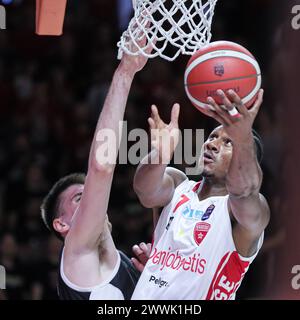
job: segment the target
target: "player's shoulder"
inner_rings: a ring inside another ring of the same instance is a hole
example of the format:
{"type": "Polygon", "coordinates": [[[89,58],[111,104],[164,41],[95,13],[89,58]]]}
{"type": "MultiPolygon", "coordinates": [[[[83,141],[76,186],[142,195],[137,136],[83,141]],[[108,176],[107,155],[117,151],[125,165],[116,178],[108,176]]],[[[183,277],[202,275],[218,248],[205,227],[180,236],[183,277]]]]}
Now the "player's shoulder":
{"type": "Polygon", "coordinates": [[[174,182],[175,192],[174,194],[175,198],[179,194],[191,192],[196,192],[200,189],[202,185],[203,179],[200,179],[200,181],[195,181],[191,179],[189,179],[187,175],[183,172],[175,168],[171,167],[167,167],[166,171],[168,175],[172,178],[174,182]]]}
{"type": "Polygon", "coordinates": [[[173,179],[175,187],[176,188],[185,181],[188,181],[188,177],[185,174],[185,173],[173,167],[167,167],[165,172],[173,179]]]}

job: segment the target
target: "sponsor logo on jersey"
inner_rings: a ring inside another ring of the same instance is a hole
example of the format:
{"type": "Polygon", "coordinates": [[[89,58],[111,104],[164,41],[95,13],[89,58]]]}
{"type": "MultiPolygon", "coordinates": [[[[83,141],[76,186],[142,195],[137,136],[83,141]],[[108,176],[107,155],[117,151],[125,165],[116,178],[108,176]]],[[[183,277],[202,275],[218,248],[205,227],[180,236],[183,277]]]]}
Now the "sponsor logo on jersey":
{"type": "Polygon", "coordinates": [[[160,288],[163,287],[168,287],[168,282],[161,279],[163,278],[159,277],[161,278],[157,278],[153,275],[151,275],[149,281],[150,282],[152,282],[160,288]]]}
{"type": "Polygon", "coordinates": [[[204,273],[205,269],[206,261],[205,259],[201,258],[200,253],[195,253],[192,255],[185,256],[181,255],[179,251],[172,251],[170,246],[167,250],[163,250],[159,251],[156,247],[151,253],[149,259],[154,265],[158,265],[161,271],[165,269],[165,268],[182,271],[195,273],[200,275],[204,273]]]}
{"type": "Polygon", "coordinates": [[[210,224],[204,222],[200,222],[196,224],[194,228],[194,239],[198,246],[199,246],[206,236],[211,226],[210,225],[210,224]]]}
{"type": "Polygon", "coordinates": [[[204,211],[200,210],[193,209],[188,205],[183,209],[181,213],[184,218],[194,220],[200,220],[202,217],[204,213],[204,211]]]}
{"type": "Polygon", "coordinates": [[[213,204],[211,204],[206,210],[204,214],[201,219],[203,221],[208,220],[212,213],[215,208],[215,205],[213,204]]]}

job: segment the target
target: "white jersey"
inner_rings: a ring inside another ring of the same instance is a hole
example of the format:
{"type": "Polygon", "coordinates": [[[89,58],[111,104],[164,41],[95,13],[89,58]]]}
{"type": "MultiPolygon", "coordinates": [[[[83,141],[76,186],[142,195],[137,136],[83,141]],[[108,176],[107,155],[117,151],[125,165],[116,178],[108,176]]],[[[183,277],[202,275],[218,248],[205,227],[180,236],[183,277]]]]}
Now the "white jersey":
{"type": "Polygon", "coordinates": [[[203,183],[186,180],[178,186],[171,201],[163,210],[154,233],[153,246],[149,259],[134,291],[132,298],[136,300],[142,299],[161,300],[198,300],[202,299],[217,300],[233,299],[250,264],[256,256],[263,242],[263,234],[261,235],[256,252],[252,257],[245,258],[238,253],[233,240],[231,222],[227,204],[228,196],[218,196],[199,201],[198,195],[203,183]]]}

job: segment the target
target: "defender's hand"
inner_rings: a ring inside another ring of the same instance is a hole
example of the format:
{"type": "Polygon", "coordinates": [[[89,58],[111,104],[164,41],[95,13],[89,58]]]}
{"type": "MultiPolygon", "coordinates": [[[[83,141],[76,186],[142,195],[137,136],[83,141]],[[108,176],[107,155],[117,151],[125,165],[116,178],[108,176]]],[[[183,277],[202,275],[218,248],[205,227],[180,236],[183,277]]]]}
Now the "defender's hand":
{"type": "MultiPolygon", "coordinates": [[[[124,52],[123,51],[123,56],[121,61],[121,65],[125,70],[134,74],[139,71],[143,69],[146,64],[148,60],[148,57],[139,52],[137,55],[129,55],[124,52]]],[[[147,55],[151,53],[153,49],[153,45],[151,43],[147,43],[147,38],[145,35],[142,39],[138,40],[137,41],[138,45],[142,48],[146,46],[146,43],[147,45],[146,50],[145,49],[147,55]]],[[[129,46],[130,51],[134,53],[138,53],[138,49],[136,45],[132,42],[131,42],[129,46]]]]}
{"type": "Polygon", "coordinates": [[[159,155],[160,162],[163,164],[168,164],[172,158],[179,141],[179,135],[178,122],[180,110],[180,106],[176,102],[172,109],[171,116],[171,120],[169,124],[164,123],[161,119],[157,108],[154,104],[152,107],[152,113],[150,118],[148,118],[148,122],[150,127],[151,139],[151,144],[154,149],[156,149],[159,155]]]}

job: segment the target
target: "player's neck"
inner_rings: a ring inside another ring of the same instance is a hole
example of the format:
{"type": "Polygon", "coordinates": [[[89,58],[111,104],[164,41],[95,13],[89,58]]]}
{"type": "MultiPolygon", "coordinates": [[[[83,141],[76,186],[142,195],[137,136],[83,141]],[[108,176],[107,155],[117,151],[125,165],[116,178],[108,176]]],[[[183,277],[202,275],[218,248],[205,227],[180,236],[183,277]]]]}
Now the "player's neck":
{"type": "Polygon", "coordinates": [[[223,181],[219,181],[215,179],[206,177],[202,179],[204,179],[203,185],[198,195],[199,199],[202,200],[203,200],[210,197],[217,196],[224,196],[228,194],[225,184],[223,181]]]}

